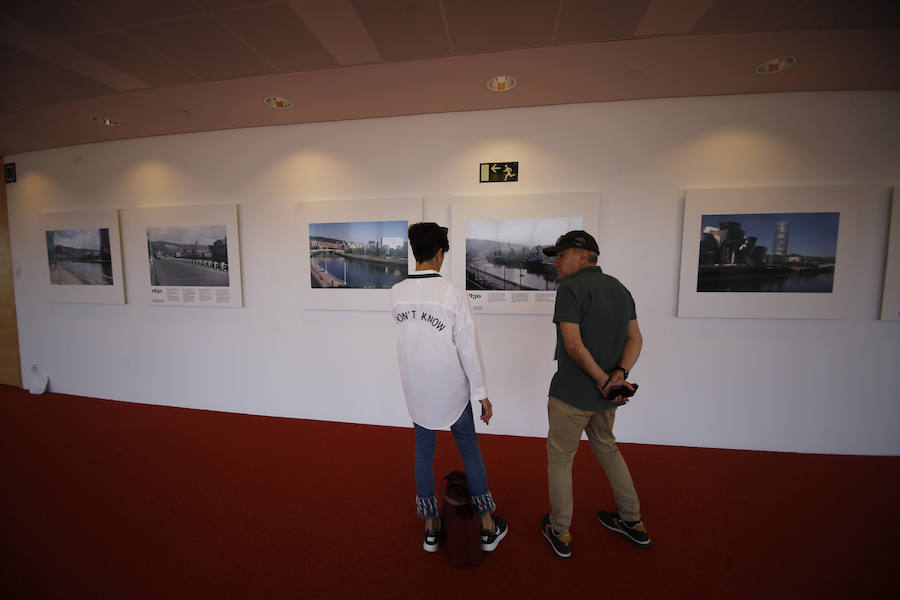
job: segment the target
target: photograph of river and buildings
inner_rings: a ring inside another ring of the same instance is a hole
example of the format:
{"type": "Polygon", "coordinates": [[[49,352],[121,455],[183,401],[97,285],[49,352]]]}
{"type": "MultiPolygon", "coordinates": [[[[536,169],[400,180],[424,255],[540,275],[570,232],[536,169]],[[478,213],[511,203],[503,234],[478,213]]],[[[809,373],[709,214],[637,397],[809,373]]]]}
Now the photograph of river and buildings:
{"type": "Polygon", "coordinates": [[[376,222],[309,223],[309,243],[311,275],[311,288],[322,288],[387,289],[407,277],[408,271],[408,221],[374,221],[376,222]]]}
{"type": "Polygon", "coordinates": [[[229,287],[229,278],[227,237],[227,229],[225,225],[209,225],[207,226],[181,226],[151,227],[147,229],[147,239],[151,280],[152,286],[205,287],[229,287]]]}
{"type": "Polygon", "coordinates": [[[831,293],[833,289],[840,212],[822,213],[797,213],[702,215],[697,292],[764,292],[831,293]]]}
{"type": "Polygon", "coordinates": [[[77,229],[45,231],[51,285],[113,285],[113,278],[110,249],[109,228],[77,229]]]}
{"type": "Polygon", "coordinates": [[[556,290],[559,284],[554,264],[555,258],[545,256],[541,249],[553,245],[559,236],[569,231],[582,228],[582,217],[556,217],[552,218],[530,218],[487,220],[468,220],[466,226],[466,290],[556,290]]]}

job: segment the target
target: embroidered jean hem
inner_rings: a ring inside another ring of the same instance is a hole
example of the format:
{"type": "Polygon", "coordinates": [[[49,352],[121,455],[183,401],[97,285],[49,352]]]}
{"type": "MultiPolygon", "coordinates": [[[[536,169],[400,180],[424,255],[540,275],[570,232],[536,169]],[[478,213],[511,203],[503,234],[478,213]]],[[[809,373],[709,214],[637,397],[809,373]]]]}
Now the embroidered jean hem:
{"type": "Polygon", "coordinates": [[[478,515],[483,515],[489,513],[493,513],[497,508],[490,492],[486,492],[486,493],[472,497],[473,503],[474,504],[478,515]]]}
{"type": "MultiPolygon", "coordinates": [[[[439,516],[438,502],[436,496],[433,496],[424,498],[417,496],[416,500],[417,514],[424,519],[435,518],[439,516]]],[[[486,493],[472,497],[472,501],[479,516],[489,513],[493,513],[497,508],[490,492],[486,493]]]]}
{"type": "Polygon", "coordinates": [[[435,518],[439,516],[439,510],[436,496],[432,495],[432,496],[423,498],[418,496],[416,498],[417,514],[424,519],[435,518]]]}

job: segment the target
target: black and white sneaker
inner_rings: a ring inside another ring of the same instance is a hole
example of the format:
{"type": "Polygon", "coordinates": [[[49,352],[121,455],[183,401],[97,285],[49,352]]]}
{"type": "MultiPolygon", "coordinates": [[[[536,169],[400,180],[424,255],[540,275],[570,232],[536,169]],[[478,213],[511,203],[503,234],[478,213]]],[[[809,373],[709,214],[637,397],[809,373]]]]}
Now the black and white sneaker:
{"type": "Polygon", "coordinates": [[[607,528],[611,530],[622,534],[638,547],[648,547],[651,541],[644,524],[640,521],[628,522],[623,520],[617,512],[613,513],[606,511],[599,511],[597,514],[599,521],[607,528]]]}
{"type": "Polygon", "coordinates": [[[497,515],[493,516],[494,526],[493,531],[482,530],[481,535],[481,547],[483,551],[490,552],[495,550],[501,540],[505,537],[508,532],[508,525],[504,518],[497,515]]]}
{"type": "Polygon", "coordinates": [[[442,523],[439,517],[437,530],[432,531],[432,530],[425,529],[423,548],[426,552],[433,553],[438,551],[439,545],[439,540],[443,533],[442,528],[442,523]]]}

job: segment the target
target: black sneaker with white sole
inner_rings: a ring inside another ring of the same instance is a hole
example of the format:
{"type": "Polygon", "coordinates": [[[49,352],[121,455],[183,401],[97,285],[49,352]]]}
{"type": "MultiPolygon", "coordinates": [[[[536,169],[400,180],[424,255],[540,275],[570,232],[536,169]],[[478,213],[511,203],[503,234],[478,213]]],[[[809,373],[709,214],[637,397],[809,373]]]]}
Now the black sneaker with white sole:
{"type": "Polygon", "coordinates": [[[567,559],[571,557],[571,534],[567,533],[563,534],[556,531],[552,526],[550,521],[549,514],[545,514],[542,519],[541,526],[541,532],[548,541],[552,549],[557,556],[561,558],[567,559]]]}
{"type": "Polygon", "coordinates": [[[493,516],[494,526],[493,531],[481,530],[481,547],[483,551],[490,552],[496,549],[499,543],[508,533],[508,525],[504,518],[497,515],[493,516]]]}
{"type": "Polygon", "coordinates": [[[598,511],[597,515],[600,522],[609,530],[620,533],[629,539],[631,542],[640,547],[648,547],[651,541],[644,524],[640,521],[628,522],[623,520],[617,512],[598,511]]]}
{"type": "Polygon", "coordinates": [[[438,521],[438,526],[437,530],[425,530],[423,548],[427,552],[433,553],[438,551],[439,545],[439,540],[443,533],[440,518],[438,521]]]}

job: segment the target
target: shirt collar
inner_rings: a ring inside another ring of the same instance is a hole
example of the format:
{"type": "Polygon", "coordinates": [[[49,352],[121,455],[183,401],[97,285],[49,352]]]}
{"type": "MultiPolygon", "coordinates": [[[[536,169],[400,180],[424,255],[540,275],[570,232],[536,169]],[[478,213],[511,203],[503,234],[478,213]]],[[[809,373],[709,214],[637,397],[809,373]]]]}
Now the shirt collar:
{"type": "Polygon", "coordinates": [[[587,266],[580,269],[572,276],[573,278],[583,273],[593,272],[597,272],[602,273],[601,267],[597,265],[593,265],[591,266],[587,266]]]}
{"type": "Polygon", "coordinates": [[[434,277],[441,277],[440,273],[434,270],[420,270],[422,271],[417,271],[408,274],[408,279],[416,279],[434,277]]]}

